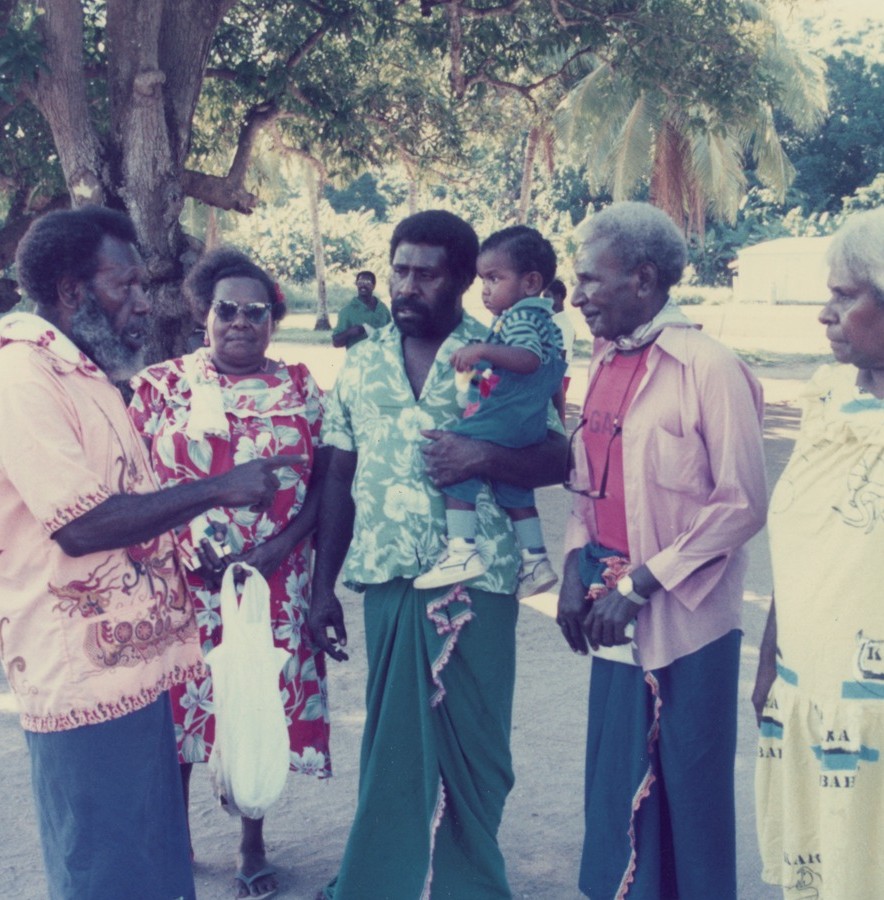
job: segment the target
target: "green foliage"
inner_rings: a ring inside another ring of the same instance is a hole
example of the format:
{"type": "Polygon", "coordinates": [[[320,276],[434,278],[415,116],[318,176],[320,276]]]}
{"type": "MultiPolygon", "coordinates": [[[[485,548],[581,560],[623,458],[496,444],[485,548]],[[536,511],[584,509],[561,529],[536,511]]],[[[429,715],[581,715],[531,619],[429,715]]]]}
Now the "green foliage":
{"type": "Polygon", "coordinates": [[[866,210],[875,209],[884,206],[884,171],[875,177],[870,183],[859,188],[849,197],[844,198],[843,209],[844,214],[866,210]]]}
{"type": "Polygon", "coordinates": [[[789,233],[782,223],[782,208],[767,190],[756,187],[751,189],[741,205],[735,223],[716,222],[707,226],[703,240],[695,235],[689,243],[689,264],[693,271],[693,281],[701,285],[729,285],[731,276],[729,264],[736,260],[737,252],[744,247],[785,235],[789,233]]]}
{"type": "Polygon", "coordinates": [[[0,101],[7,104],[15,104],[20,85],[33,81],[39,68],[44,67],[43,50],[35,24],[36,16],[27,16],[18,24],[10,24],[4,31],[0,31],[0,101]]]}
{"type": "MultiPolygon", "coordinates": [[[[703,209],[713,217],[705,240],[691,247],[698,282],[722,283],[738,247],[784,232],[830,227],[830,221],[804,216],[795,207],[836,210],[839,198],[868,185],[854,203],[868,203],[881,194],[872,179],[882,170],[881,67],[848,59],[832,66],[833,112],[817,144],[798,136],[819,111],[819,67],[781,42],[761,0],[603,0],[581,3],[528,0],[511,5],[492,0],[434,3],[424,16],[418,0],[237,0],[215,32],[192,126],[186,168],[223,177],[229,170],[245,123],[255,113],[266,115],[273,134],[254,144],[248,186],[262,200],[250,218],[219,212],[214,220],[226,239],[252,250],[259,261],[291,285],[305,285],[315,278],[314,241],[300,174],[280,158],[312,159],[325,190],[319,214],[334,308],[337,285],[350,296],[350,273],[362,267],[386,272],[389,234],[413,190],[422,206],[447,207],[470,219],[481,236],[518,220],[522,195],[529,196],[526,218],[551,238],[566,269],[573,225],[624,187],[632,196],[660,198],[666,185],[658,176],[679,158],[691,160],[684,176],[724,199],[703,209]],[[756,180],[782,189],[792,175],[778,142],[778,130],[787,127],[803,197],[786,199],[754,189],[741,207],[745,163],[752,162],[756,180]],[[579,152],[570,159],[554,159],[553,112],[569,89],[570,128],[579,152]],[[530,191],[523,166],[531,130],[540,141],[530,191]]],[[[35,4],[16,4],[17,13],[0,34],[0,103],[5,103],[0,159],[7,209],[37,207],[66,189],[46,122],[23,99],[21,88],[41,63],[35,4]]],[[[114,144],[108,125],[106,4],[103,0],[82,0],[85,34],[83,57],[96,136],[103,147],[114,144]]],[[[185,225],[200,236],[209,229],[205,209],[189,209],[185,225]]],[[[117,181],[121,160],[108,150],[105,167],[117,181]]]]}
{"type": "Polygon", "coordinates": [[[586,163],[592,189],[609,188],[616,199],[632,199],[644,191],[685,230],[702,233],[706,215],[733,222],[748,185],[744,169],[753,159],[757,178],[784,196],[793,171],[783,152],[774,123],[773,109],[780,106],[798,128],[809,128],[818,122],[826,103],[820,63],[785,39],[761,3],[753,0],[661,0],[635,6],[635,14],[612,39],[609,46],[598,52],[595,67],[572,87],[556,118],[559,131],[575,158],[586,163]]]}
{"type": "MultiPolygon", "coordinates": [[[[282,280],[300,284],[313,280],[316,276],[312,231],[305,197],[292,196],[285,203],[259,208],[247,222],[238,222],[239,227],[229,235],[234,243],[248,246],[258,262],[282,280]]],[[[336,214],[324,199],[319,207],[323,226],[323,243],[330,276],[377,265],[377,248],[379,225],[374,221],[372,212],[360,211],[336,214]]]]}
{"type": "Polygon", "coordinates": [[[837,212],[843,200],[884,170],[884,64],[849,53],[826,57],[827,79],[830,90],[830,113],[820,129],[810,136],[797,135],[792,131],[785,132],[790,155],[797,171],[794,187],[805,195],[804,208],[814,212],[837,212]]]}
{"type": "Polygon", "coordinates": [[[378,180],[374,175],[368,172],[364,172],[354,180],[340,190],[332,186],[326,186],[325,197],[334,211],[338,214],[362,210],[371,210],[380,221],[386,220],[389,202],[378,189],[378,180]]]}
{"type": "Polygon", "coordinates": [[[3,140],[0,140],[0,171],[12,187],[7,196],[9,202],[29,205],[39,208],[43,199],[55,196],[66,189],[50,131],[44,119],[30,105],[18,105],[4,118],[2,126],[3,140]]]}

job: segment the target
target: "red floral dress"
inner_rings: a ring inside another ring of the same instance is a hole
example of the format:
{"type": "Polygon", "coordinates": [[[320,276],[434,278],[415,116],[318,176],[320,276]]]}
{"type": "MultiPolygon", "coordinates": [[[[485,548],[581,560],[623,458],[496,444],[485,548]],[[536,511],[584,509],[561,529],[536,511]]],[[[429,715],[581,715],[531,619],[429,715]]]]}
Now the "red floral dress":
{"type": "MultiPolygon", "coordinates": [[[[270,509],[259,514],[247,508],[214,508],[176,531],[182,558],[192,557],[194,546],[214,524],[227,526],[227,543],[232,554],[241,553],[275,536],[298,514],[307,493],[323,415],[322,395],[305,365],[270,364],[273,371],[233,377],[217,372],[206,349],[188,356],[149,367],[134,379],[130,417],[149,445],[151,462],[163,486],[170,486],[224,473],[239,463],[276,454],[302,454],[309,460],[298,467],[276,470],[282,484],[270,509]],[[206,397],[211,414],[205,415],[206,397]]],[[[312,545],[307,541],[298,546],[269,580],[274,643],[291,653],[279,680],[289,729],[292,770],[323,777],[331,775],[325,656],[313,650],[307,631],[306,616],[310,584],[312,545]]],[[[180,762],[207,762],[214,738],[211,675],[179,686],[171,694],[180,762]]],[[[218,593],[207,588],[199,577],[187,569],[186,579],[194,604],[204,653],[221,642],[220,600],[218,593]]]]}

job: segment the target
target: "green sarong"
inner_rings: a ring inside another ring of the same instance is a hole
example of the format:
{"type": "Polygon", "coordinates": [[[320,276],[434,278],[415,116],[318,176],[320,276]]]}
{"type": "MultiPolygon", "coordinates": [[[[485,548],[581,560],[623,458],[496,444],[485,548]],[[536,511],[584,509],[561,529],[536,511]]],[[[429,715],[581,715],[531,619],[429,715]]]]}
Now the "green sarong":
{"type": "Polygon", "coordinates": [[[514,782],[509,745],[515,669],[515,629],[519,606],[512,596],[459,587],[440,597],[438,590],[418,591],[410,580],[398,579],[366,590],[364,606],[369,671],[366,702],[367,712],[361,752],[358,804],[338,876],[325,890],[325,896],[334,900],[493,900],[511,897],[497,835],[506,797],[514,782]]]}

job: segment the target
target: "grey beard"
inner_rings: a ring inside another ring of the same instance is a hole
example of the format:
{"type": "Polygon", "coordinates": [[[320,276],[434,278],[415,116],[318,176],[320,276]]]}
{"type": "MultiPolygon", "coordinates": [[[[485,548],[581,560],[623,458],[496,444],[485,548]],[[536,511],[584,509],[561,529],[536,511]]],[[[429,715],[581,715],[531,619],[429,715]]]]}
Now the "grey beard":
{"type": "Polygon", "coordinates": [[[86,288],[84,300],[71,318],[69,337],[87,356],[115,382],[126,381],[137,373],[143,366],[144,348],[134,349],[126,346],[121,337],[115,332],[111,320],[95,294],[90,288],[86,288]]]}

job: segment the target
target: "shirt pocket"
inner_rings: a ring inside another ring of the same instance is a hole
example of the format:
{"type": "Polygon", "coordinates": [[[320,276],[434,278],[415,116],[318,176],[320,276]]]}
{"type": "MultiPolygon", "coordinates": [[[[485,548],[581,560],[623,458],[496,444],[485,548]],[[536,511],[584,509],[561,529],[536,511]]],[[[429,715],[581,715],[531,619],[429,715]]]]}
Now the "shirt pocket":
{"type": "Polygon", "coordinates": [[[674,434],[665,428],[659,426],[652,431],[649,442],[646,462],[648,478],[661,488],[669,491],[701,497],[707,496],[712,487],[707,461],[705,445],[700,434],[690,430],[683,435],[674,434]]]}

